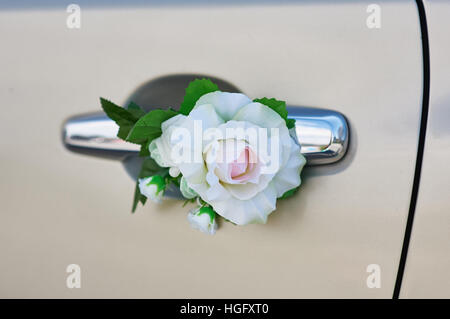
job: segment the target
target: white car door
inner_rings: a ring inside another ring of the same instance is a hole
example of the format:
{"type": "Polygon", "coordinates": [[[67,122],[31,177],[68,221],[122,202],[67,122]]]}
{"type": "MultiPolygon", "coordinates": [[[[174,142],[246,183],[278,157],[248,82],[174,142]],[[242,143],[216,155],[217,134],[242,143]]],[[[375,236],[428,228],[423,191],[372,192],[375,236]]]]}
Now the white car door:
{"type": "Polygon", "coordinates": [[[0,190],[2,207],[0,226],[1,250],[0,297],[29,297],[272,298],[307,298],[324,297],[391,298],[394,290],[413,184],[421,114],[423,83],[421,32],[417,7],[414,1],[377,1],[378,7],[370,7],[372,1],[294,1],[282,4],[251,1],[209,4],[204,1],[144,4],[131,2],[122,6],[109,6],[100,1],[80,2],[81,28],[68,28],[66,21],[70,13],[59,2],[51,1],[43,8],[34,4],[19,6],[10,1],[0,4],[1,59],[0,96],[4,111],[0,128],[2,145],[0,190]],[[100,110],[99,97],[106,97],[118,103],[124,102],[142,83],[163,76],[186,73],[207,74],[227,81],[251,97],[268,96],[285,100],[291,105],[333,109],[345,115],[350,125],[350,143],[346,156],[335,164],[306,167],[303,172],[303,185],[296,196],[279,203],[266,225],[235,226],[224,222],[215,236],[207,236],[190,228],[185,217],[190,206],[182,207],[182,201],[170,198],[160,205],[149,203],[134,214],[129,214],[135,184],[119,162],[76,155],[66,150],[61,142],[61,125],[68,116],[100,110]],[[67,289],[65,268],[70,264],[81,266],[81,289],[67,289]],[[382,284],[375,288],[366,281],[376,267],[382,284]],[[379,13],[380,25],[368,21],[375,12],[379,13]]]}

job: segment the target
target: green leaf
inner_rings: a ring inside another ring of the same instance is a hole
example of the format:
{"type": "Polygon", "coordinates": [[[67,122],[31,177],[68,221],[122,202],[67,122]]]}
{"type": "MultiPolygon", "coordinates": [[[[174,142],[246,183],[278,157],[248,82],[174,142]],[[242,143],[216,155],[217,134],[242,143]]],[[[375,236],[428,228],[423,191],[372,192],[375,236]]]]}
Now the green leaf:
{"type": "Polygon", "coordinates": [[[208,206],[204,206],[200,208],[198,214],[199,216],[203,214],[207,214],[210,218],[210,222],[213,223],[215,218],[216,213],[215,212],[212,207],[208,206]]]}
{"type": "Polygon", "coordinates": [[[132,213],[134,213],[136,209],[139,202],[141,202],[143,206],[144,205],[145,205],[147,198],[143,195],[140,192],[138,181],[136,183],[134,196],[132,208],[132,213]]]}
{"type": "Polygon", "coordinates": [[[145,158],[143,162],[139,176],[139,178],[144,178],[155,175],[165,176],[169,169],[160,167],[152,158],[145,158]]]}
{"type": "Polygon", "coordinates": [[[299,188],[300,187],[295,187],[297,188],[294,188],[285,192],[279,199],[284,199],[288,198],[292,196],[296,193],[299,188]]]}
{"type": "Polygon", "coordinates": [[[115,104],[103,98],[99,98],[104,111],[112,120],[116,122],[119,127],[119,131],[117,135],[121,139],[125,140],[133,126],[138,121],[140,112],[133,105],[133,109],[130,111],[115,104]]]}
{"type": "Polygon", "coordinates": [[[295,127],[296,121],[295,119],[287,119],[286,122],[287,124],[287,128],[290,129],[295,127]]]}
{"type": "Polygon", "coordinates": [[[269,98],[263,97],[265,98],[255,99],[252,101],[257,102],[258,102],[265,105],[269,107],[280,115],[286,122],[287,128],[289,129],[294,127],[295,125],[295,120],[287,118],[288,114],[285,101],[277,100],[274,98],[269,98]]]}
{"type": "Polygon", "coordinates": [[[269,107],[279,114],[282,118],[286,120],[287,118],[288,113],[286,107],[286,102],[284,101],[277,100],[274,98],[269,98],[263,97],[265,98],[255,99],[254,98],[254,102],[258,102],[265,105],[269,107]]]}
{"type": "Polygon", "coordinates": [[[103,109],[108,116],[113,120],[117,122],[128,124],[130,124],[137,121],[139,118],[134,115],[126,109],[119,106],[110,101],[103,98],[100,98],[101,104],[103,109]]]}
{"type": "MultiPolygon", "coordinates": [[[[151,158],[146,158],[143,162],[141,168],[138,178],[145,178],[151,176],[158,175],[163,176],[167,174],[169,168],[162,168],[151,158]]],[[[133,202],[132,209],[132,213],[134,213],[140,201],[143,206],[146,202],[147,198],[140,193],[139,184],[138,186],[139,181],[137,181],[136,184],[133,202]]]]}
{"type": "Polygon", "coordinates": [[[147,113],[139,107],[136,103],[132,102],[130,102],[127,108],[128,111],[134,116],[138,118],[139,118],[145,115],[147,113]]]}
{"type": "Polygon", "coordinates": [[[157,109],[149,112],[140,118],[135,124],[129,133],[126,140],[133,143],[142,144],[146,144],[151,142],[155,138],[159,137],[162,133],[161,128],[161,124],[165,121],[178,114],[176,112],[170,109],[168,110],[161,110],[157,109]]]}
{"type": "Polygon", "coordinates": [[[186,93],[180,107],[180,113],[186,115],[190,113],[198,99],[205,94],[212,92],[218,91],[218,86],[209,79],[196,79],[191,81],[186,89],[186,93]]]}
{"type": "Polygon", "coordinates": [[[117,134],[117,136],[121,139],[126,141],[126,139],[133,126],[134,125],[119,125],[119,130],[117,134]]]}
{"type": "Polygon", "coordinates": [[[145,141],[147,142],[141,144],[141,148],[139,154],[139,156],[144,157],[150,156],[149,148],[149,144],[152,142],[149,140],[145,141]]]}

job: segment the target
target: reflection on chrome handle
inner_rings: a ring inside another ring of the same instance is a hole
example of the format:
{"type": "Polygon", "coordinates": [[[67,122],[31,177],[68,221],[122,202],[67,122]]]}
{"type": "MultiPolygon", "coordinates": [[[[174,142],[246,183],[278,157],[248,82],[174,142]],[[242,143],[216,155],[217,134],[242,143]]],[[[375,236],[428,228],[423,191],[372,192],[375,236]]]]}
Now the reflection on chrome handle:
{"type": "MultiPolygon", "coordinates": [[[[306,157],[308,165],[316,165],[334,163],[343,157],[347,149],[349,133],[347,122],[343,115],[334,111],[313,108],[297,107],[288,107],[289,117],[296,120],[296,125],[295,129],[298,140],[301,145],[301,152],[306,157]]],[[[63,129],[63,143],[70,150],[79,153],[101,157],[122,160],[129,156],[136,156],[141,146],[129,143],[117,138],[118,126],[103,113],[90,114],[72,117],[65,122],[63,129]]]]}
{"type": "Polygon", "coordinates": [[[341,113],[329,110],[303,107],[288,107],[288,117],[296,120],[296,125],[295,129],[298,140],[301,146],[301,152],[306,157],[308,165],[316,165],[333,163],[341,159],[345,154],[348,146],[349,132],[347,121],[341,113]]]}

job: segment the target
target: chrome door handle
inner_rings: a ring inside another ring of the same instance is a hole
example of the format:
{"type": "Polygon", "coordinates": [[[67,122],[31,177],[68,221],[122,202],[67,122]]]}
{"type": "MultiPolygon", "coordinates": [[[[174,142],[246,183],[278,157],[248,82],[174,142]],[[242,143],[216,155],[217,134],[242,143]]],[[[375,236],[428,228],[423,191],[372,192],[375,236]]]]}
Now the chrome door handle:
{"type": "MultiPolygon", "coordinates": [[[[345,154],[348,146],[349,130],[345,117],[339,112],[324,109],[288,106],[289,118],[296,120],[295,130],[301,149],[302,154],[306,157],[308,165],[316,165],[333,163],[339,161],[345,154]]],[[[130,156],[137,156],[140,149],[139,145],[126,142],[117,137],[118,126],[102,112],[98,113],[70,117],[63,125],[63,143],[71,151],[99,157],[123,160],[130,156]]]]}

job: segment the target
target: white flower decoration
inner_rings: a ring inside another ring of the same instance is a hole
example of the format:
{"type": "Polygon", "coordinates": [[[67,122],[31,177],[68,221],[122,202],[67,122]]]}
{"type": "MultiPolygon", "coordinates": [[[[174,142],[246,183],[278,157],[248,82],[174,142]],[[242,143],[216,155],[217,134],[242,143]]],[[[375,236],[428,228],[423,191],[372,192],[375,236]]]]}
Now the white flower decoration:
{"type": "Polygon", "coordinates": [[[206,206],[207,207],[201,207],[190,211],[187,217],[189,222],[194,229],[197,229],[205,233],[213,235],[217,229],[217,224],[215,218],[215,213],[211,208],[206,206]]]}
{"type": "MultiPolygon", "coordinates": [[[[300,173],[307,160],[300,154],[300,147],[291,136],[284,119],[268,106],[252,101],[244,94],[215,91],[202,96],[196,103],[189,115],[177,115],[162,123],[162,135],[151,143],[149,147],[151,155],[160,166],[174,168],[173,171],[180,171],[187,186],[213,208],[218,214],[236,224],[241,225],[252,223],[266,223],[268,215],[276,209],[276,200],[287,191],[299,186],[301,182],[300,173]],[[178,161],[173,155],[173,150],[179,141],[175,140],[173,136],[174,130],[181,128],[193,133],[196,121],[201,121],[203,130],[215,129],[215,132],[222,132],[222,136],[212,134],[209,139],[204,139],[199,147],[184,147],[182,152],[187,152],[190,158],[201,161],[178,161]],[[266,147],[262,147],[250,139],[240,137],[238,134],[230,138],[227,133],[231,128],[235,131],[250,129],[266,129],[266,147]],[[276,155],[274,160],[264,154],[276,155]],[[271,152],[274,145],[277,145],[276,152],[271,152]]],[[[193,215],[190,219],[195,220],[193,215]]]]}
{"type": "Polygon", "coordinates": [[[160,203],[164,194],[165,187],[166,185],[164,180],[161,176],[157,175],[155,175],[150,177],[142,179],[139,179],[139,187],[141,194],[145,196],[155,202],[160,203]]]}

